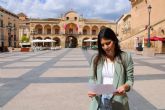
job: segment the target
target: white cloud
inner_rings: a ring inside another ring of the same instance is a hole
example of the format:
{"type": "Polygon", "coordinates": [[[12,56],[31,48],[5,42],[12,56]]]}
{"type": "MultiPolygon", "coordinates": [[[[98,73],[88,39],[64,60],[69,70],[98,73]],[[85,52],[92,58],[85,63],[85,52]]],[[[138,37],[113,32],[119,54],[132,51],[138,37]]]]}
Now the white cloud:
{"type": "Polygon", "coordinates": [[[53,10],[60,9],[64,8],[64,6],[60,1],[56,0],[46,0],[48,1],[44,4],[43,8],[46,10],[53,10]]]}
{"type": "Polygon", "coordinates": [[[52,17],[56,18],[57,17],[61,14],[63,13],[63,14],[71,9],[75,10],[76,11],[80,14],[82,14],[85,16],[83,17],[92,18],[96,18],[94,17],[105,19],[116,19],[118,18],[123,14],[130,10],[130,4],[129,0],[5,0],[6,2],[7,3],[2,3],[2,6],[7,9],[17,14],[18,13],[22,12],[31,17],[44,18],[48,18],[52,17]]]}

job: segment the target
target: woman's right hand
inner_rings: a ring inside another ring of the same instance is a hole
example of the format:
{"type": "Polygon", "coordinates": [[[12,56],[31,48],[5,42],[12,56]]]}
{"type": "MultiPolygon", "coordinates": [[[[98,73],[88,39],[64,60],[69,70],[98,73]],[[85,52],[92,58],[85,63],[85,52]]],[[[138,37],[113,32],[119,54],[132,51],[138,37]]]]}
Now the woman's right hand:
{"type": "Polygon", "coordinates": [[[92,98],[92,97],[96,96],[96,93],[92,92],[93,91],[88,91],[88,96],[92,98]]]}

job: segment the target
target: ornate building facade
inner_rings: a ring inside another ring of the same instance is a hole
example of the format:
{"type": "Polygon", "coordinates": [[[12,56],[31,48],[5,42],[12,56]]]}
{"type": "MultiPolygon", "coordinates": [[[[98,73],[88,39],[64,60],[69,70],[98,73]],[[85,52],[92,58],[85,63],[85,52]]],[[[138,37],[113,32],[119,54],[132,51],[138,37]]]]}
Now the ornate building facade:
{"type": "MultiPolygon", "coordinates": [[[[55,41],[55,44],[53,45],[59,46],[63,46],[61,47],[66,48],[70,47],[73,48],[80,47],[84,45],[89,45],[89,43],[83,41],[90,38],[91,39],[96,39],[99,32],[101,28],[105,27],[109,27],[113,29],[116,33],[116,23],[103,20],[95,19],[88,19],[84,18],[81,16],[76,12],[71,10],[72,11],[69,11],[59,18],[55,18],[39,19],[26,19],[26,16],[24,16],[24,19],[21,15],[20,17],[21,21],[20,22],[20,37],[24,33],[24,35],[26,30],[26,34],[30,39],[31,41],[35,39],[50,39],[55,41]]],[[[51,43],[38,43],[37,46],[51,46],[51,43]]]]}
{"type": "Polygon", "coordinates": [[[19,20],[17,15],[5,9],[0,6],[0,52],[5,51],[9,50],[8,49],[8,47],[10,47],[14,48],[18,47],[19,38],[18,34],[19,26],[18,27],[19,23],[18,25],[19,20]]]}
{"type": "MultiPolygon", "coordinates": [[[[87,19],[81,16],[76,12],[72,10],[65,13],[59,18],[35,19],[29,18],[23,13],[16,15],[8,11],[1,7],[0,8],[0,48],[2,51],[2,47],[17,47],[18,43],[18,33],[19,35],[19,43],[23,35],[27,36],[30,40],[30,42],[36,39],[43,39],[41,40],[50,39],[56,41],[53,45],[57,46],[61,46],[64,48],[72,47],[73,48],[80,47],[86,45],[88,46],[90,44],[87,42],[83,42],[87,39],[96,39],[99,32],[101,28],[105,27],[109,27],[113,29],[117,34],[120,40],[121,47],[124,49],[131,49],[135,50],[140,43],[143,47],[147,47],[147,43],[148,33],[148,29],[150,29],[150,38],[157,37],[162,40],[151,40],[151,47],[154,48],[156,53],[160,53],[165,52],[165,16],[164,12],[165,8],[164,6],[165,2],[164,0],[129,0],[132,7],[130,12],[121,16],[117,22],[113,22],[97,19],[87,19]],[[149,16],[148,8],[149,4],[151,6],[150,21],[150,26],[148,26],[149,16]],[[19,22],[17,21],[19,17],[19,22]]],[[[52,46],[52,43],[36,43],[35,46],[52,46]]],[[[93,45],[97,44],[95,42],[93,45]]]]}
{"type": "Polygon", "coordinates": [[[165,16],[164,12],[165,8],[164,6],[165,2],[164,0],[129,0],[132,6],[130,13],[123,16],[121,18],[118,22],[117,24],[118,34],[120,36],[121,42],[122,47],[127,49],[131,49],[135,50],[138,45],[139,44],[140,44],[144,47],[147,47],[148,30],[150,27],[150,38],[152,38],[156,37],[160,39],[161,40],[157,40],[151,39],[151,48],[154,48],[155,53],[164,53],[165,51],[165,16]],[[149,12],[148,7],[151,6],[150,19],[149,18],[149,12]],[[127,24],[128,22],[128,26],[124,25],[123,24],[127,24]],[[150,21],[150,26],[148,26],[149,24],[149,19],[150,21]],[[121,27],[122,24],[122,28],[121,27]]]}
{"type": "MultiPolygon", "coordinates": [[[[118,38],[121,42],[122,44],[122,41],[126,40],[127,38],[128,40],[131,35],[131,15],[132,14],[128,13],[123,15],[118,19],[117,24],[117,28],[118,38]]],[[[133,48],[130,46],[132,46],[134,42],[128,42],[131,44],[127,44],[127,47],[124,46],[126,45],[122,45],[122,48],[133,48]]]]}

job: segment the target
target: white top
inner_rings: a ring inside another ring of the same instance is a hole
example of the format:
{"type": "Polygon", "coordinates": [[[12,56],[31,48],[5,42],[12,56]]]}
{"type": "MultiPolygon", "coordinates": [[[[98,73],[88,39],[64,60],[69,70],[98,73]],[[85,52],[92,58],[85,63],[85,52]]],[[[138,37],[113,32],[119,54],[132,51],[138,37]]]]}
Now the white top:
{"type": "MultiPolygon", "coordinates": [[[[113,62],[109,62],[105,61],[103,66],[102,73],[103,80],[103,84],[113,84],[114,69],[114,63],[113,62]]],[[[104,104],[104,98],[106,98],[110,99],[112,96],[112,94],[102,94],[102,101],[104,104]]]]}
{"type": "Polygon", "coordinates": [[[109,62],[105,61],[103,67],[102,72],[103,80],[103,84],[113,84],[114,68],[114,63],[113,62],[109,62]]]}

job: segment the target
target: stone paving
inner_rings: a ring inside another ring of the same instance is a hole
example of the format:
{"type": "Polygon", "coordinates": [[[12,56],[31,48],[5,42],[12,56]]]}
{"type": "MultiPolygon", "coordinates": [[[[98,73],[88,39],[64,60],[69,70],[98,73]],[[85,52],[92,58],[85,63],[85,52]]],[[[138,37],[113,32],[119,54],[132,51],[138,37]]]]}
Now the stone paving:
{"type": "MultiPolygon", "coordinates": [[[[0,110],[87,110],[89,105],[90,98],[88,98],[87,93],[87,87],[89,66],[89,62],[92,55],[97,51],[90,50],[84,51],[78,48],[74,49],[64,49],[53,51],[49,51],[27,52],[0,53],[0,110]]],[[[133,89],[129,94],[129,98],[130,106],[131,110],[165,110],[165,100],[164,96],[165,86],[165,55],[157,55],[154,57],[146,57],[132,53],[133,58],[135,67],[135,81],[133,89]]]]}

